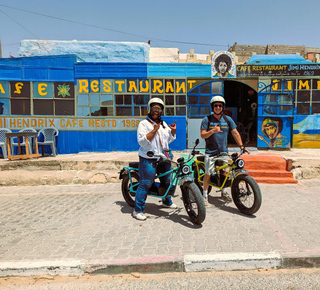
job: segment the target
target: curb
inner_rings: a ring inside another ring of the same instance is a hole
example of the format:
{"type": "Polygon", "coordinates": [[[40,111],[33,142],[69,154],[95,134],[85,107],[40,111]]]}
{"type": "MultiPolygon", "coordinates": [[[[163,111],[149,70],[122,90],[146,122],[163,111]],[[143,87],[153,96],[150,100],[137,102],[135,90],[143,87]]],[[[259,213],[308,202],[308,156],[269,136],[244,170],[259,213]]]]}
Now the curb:
{"type": "Polygon", "coordinates": [[[48,260],[37,260],[39,261],[34,261],[12,262],[14,261],[0,263],[0,277],[9,277],[13,276],[20,277],[25,277],[42,275],[57,276],[80,276],[84,275],[83,266],[82,261],[76,260],[69,261],[61,260],[52,261],[48,260]]]}
{"type": "Polygon", "coordinates": [[[286,253],[281,254],[277,252],[232,253],[227,253],[203,254],[145,258],[135,258],[104,260],[59,260],[53,261],[47,260],[14,262],[12,261],[0,263],[0,278],[7,277],[24,277],[44,275],[55,276],[82,276],[88,274],[96,275],[100,274],[127,274],[135,272],[142,273],[184,272],[211,271],[257,270],[258,269],[283,269],[306,268],[315,268],[320,267],[320,249],[315,251],[286,253]]]}
{"type": "Polygon", "coordinates": [[[221,271],[226,270],[230,271],[237,270],[269,269],[275,269],[280,268],[281,264],[281,254],[274,252],[269,253],[222,253],[210,255],[211,254],[195,255],[186,255],[184,260],[185,270],[186,272],[203,271],[221,271]]]}

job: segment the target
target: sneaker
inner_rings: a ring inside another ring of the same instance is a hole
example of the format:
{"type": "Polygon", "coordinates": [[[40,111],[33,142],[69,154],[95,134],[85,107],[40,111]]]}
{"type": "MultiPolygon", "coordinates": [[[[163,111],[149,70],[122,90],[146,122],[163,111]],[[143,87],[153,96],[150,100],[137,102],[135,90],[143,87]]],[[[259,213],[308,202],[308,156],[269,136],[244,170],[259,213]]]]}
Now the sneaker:
{"type": "Polygon", "coordinates": [[[208,197],[203,197],[205,207],[206,206],[210,205],[208,203],[208,197]]]}
{"type": "Polygon", "coordinates": [[[232,199],[230,195],[226,190],[224,187],[221,192],[221,197],[227,201],[232,201],[232,199]]]}
{"type": "Polygon", "coordinates": [[[132,216],[138,220],[142,221],[146,220],[146,216],[142,213],[138,213],[134,211],[133,210],[132,216]]]}
{"type": "Polygon", "coordinates": [[[177,209],[179,207],[177,205],[173,203],[170,205],[168,205],[162,202],[162,207],[173,209],[177,209]]]}

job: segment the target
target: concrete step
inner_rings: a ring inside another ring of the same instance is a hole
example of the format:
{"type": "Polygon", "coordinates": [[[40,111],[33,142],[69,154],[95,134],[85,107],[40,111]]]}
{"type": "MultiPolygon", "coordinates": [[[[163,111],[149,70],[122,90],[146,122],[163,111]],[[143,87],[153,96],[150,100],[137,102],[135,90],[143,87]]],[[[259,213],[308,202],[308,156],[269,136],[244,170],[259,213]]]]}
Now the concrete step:
{"type": "Polygon", "coordinates": [[[252,170],[256,169],[263,170],[287,170],[287,162],[285,159],[280,156],[269,154],[260,154],[256,155],[244,155],[241,157],[245,162],[245,166],[247,170],[252,170]]]}
{"type": "Polygon", "coordinates": [[[0,176],[0,186],[27,186],[50,185],[58,185],[77,184],[81,185],[86,184],[102,184],[112,182],[120,182],[119,177],[119,170],[112,169],[110,170],[51,170],[33,171],[23,170],[5,171],[1,171],[0,176]]]}
{"type": "Polygon", "coordinates": [[[120,170],[124,165],[128,165],[128,161],[114,160],[90,160],[86,161],[74,160],[61,160],[50,158],[45,159],[18,160],[3,162],[0,163],[0,171],[11,171],[15,170],[34,171],[43,171],[41,170],[50,171],[68,171],[77,170],[75,171],[84,170],[120,170]]]}
{"type": "MultiPolygon", "coordinates": [[[[283,177],[279,178],[275,177],[256,177],[252,176],[255,180],[258,183],[275,184],[294,184],[299,182],[296,179],[292,178],[287,178],[283,177]]],[[[250,175],[250,174],[251,173],[247,174],[250,175]]]]}
{"type": "MultiPolygon", "coordinates": [[[[109,152],[107,153],[98,153],[67,155],[59,155],[56,157],[45,157],[37,159],[21,160],[17,160],[11,161],[0,159],[0,185],[7,186],[41,185],[80,184],[119,182],[118,173],[124,165],[128,165],[129,161],[138,161],[138,156],[137,152],[109,152]]],[[[290,171],[287,170],[287,161],[278,154],[261,152],[242,156],[246,163],[245,168],[258,182],[269,183],[297,183],[290,171]]],[[[300,179],[312,176],[319,177],[319,172],[320,164],[319,160],[309,159],[303,162],[300,160],[291,160],[293,166],[297,172],[295,173],[300,179]]],[[[185,152],[175,152],[175,159],[181,156],[189,155],[185,152]]]]}
{"type": "Polygon", "coordinates": [[[293,183],[297,183],[297,180],[293,178],[293,173],[287,170],[288,166],[286,160],[280,156],[271,154],[259,154],[255,155],[242,155],[245,162],[245,165],[244,169],[249,171],[249,175],[253,177],[258,183],[281,184],[293,183]]]}
{"type": "Polygon", "coordinates": [[[113,159],[109,158],[109,159],[101,157],[93,160],[91,158],[80,160],[71,156],[61,156],[61,155],[56,158],[50,157],[46,157],[37,159],[21,160],[7,161],[9,160],[1,160],[0,165],[0,186],[28,186],[47,185],[86,184],[91,184],[98,183],[102,184],[112,182],[119,182],[118,176],[119,171],[128,163],[127,159],[120,160],[113,156],[113,159]]]}
{"type": "Polygon", "coordinates": [[[251,169],[249,170],[246,168],[250,173],[250,176],[255,177],[271,177],[276,178],[280,177],[293,178],[293,173],[289,171],[285,170],[269,170],[271,169],[265,170],[251,169]]]}

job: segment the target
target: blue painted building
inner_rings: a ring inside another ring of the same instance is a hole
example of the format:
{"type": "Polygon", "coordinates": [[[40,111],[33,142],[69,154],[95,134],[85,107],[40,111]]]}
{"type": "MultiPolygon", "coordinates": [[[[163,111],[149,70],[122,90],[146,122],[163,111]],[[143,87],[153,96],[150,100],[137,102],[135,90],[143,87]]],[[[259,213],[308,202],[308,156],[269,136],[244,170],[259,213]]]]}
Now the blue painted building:
{"type": "Polygon", "coordinates": [[[254,56],[244,65],[236,65],[236,75],[232,78],[212,78],[212,66],[207,64],[179,63],[115,63],[79,62],[76,55],[61,55],[0,59],[0,126],[16,131],[26,127],[32,127],[38,130],[44,127],[55,126],[59,131],[57,146],[58,153],[62,154],[82,152],[129,151],[137,150],[136,130],[139,123],[147,114],[147,103],[151,97],[161,97],[165,103],[164,120],[168,123],[177,121],[177,140],[172,143],[172,150],[183,150],[192,146],[196,138],[200,138],[200,125],[202,118],[211,113],[209,102],[213,95],[220,94],[226,99],[227,110],[242,131],[244,142],[251,146],[278,148],[288,148],[292,147],[307,148],[316,144],[318,123],[317,115],[320,111],[320,65],[312,64],[297,56],[254,56]],[[306,126],[306,117],[311,123],[306,126]],[[250,126],[249,134],[244,130],[250,126]]]}

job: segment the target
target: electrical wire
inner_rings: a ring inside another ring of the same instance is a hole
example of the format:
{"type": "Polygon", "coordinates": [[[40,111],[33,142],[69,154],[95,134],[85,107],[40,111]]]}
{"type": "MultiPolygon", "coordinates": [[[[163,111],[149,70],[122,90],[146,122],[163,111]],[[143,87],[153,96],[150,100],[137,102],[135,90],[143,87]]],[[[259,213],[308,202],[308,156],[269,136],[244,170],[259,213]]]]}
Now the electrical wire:
{"type": "Polygon", "coordinates": [[[19,43],[12,43],[10,44],[4,44],[1,46],[5,47],[17,45],[21,44],[19,43]]]}
{"type": "MultiPolygon", "coordinates": [[[[3,10],[0,9],[0,13],[1,12],[4,14],[13,21],[21,27],[31,34],[39,40],[39,37],[33,33],[28,29],[14,19],[3,11],[3,10]]],[[[45,46],[40,43],[39,42],[40,47],[41,45],[45,51],[49,52],[49,51],[45,46]]],[[[12,43],[11,45],[13,45],[12,43]]],[[[7,46],[9,46],[8,44],[7,46]]]]}
{"type": "MultiPolygon", "coordinates": [[[[37,36],[29,30],[14,19],[4,12],[4,11],[0,9],[0,13],[1,12],[13,21],[18,25],[24,29],[38,39],[39,39],[38,36],[37,36]]],[[[0,6],[2,6],[1,4],[0,6]]]]}
{"type": "Polygon", "coordinates": [[[122,31],[94,25],[80,22],[78,21],[71,20],[58,17],[44,14],[31,11],[19,8],[17,8],[1,4],[0,5],[0,6],[8,8],[25,12],[32,14],[50,18],[54,19],[71,23],[78,24],[91,27],[118,33],[134,36],[145,38],[147,40],[152,40],[171,43],[186,44],[198,45],[203,46],[225,47],[229,46],[228,45],[218,44],[200,43],[194,42],[176,41],[157,38],[144,36],[142,35],[130,33],[122,31]]]}

